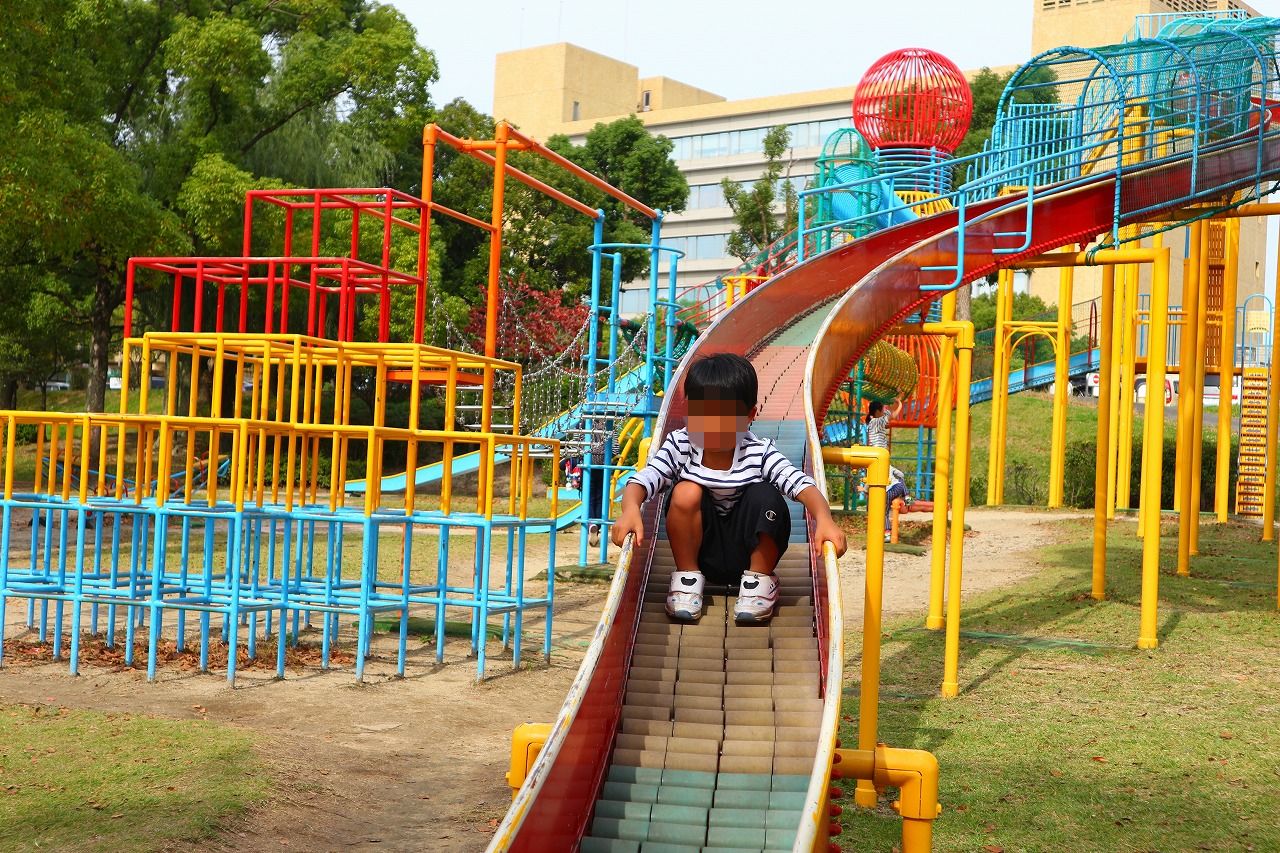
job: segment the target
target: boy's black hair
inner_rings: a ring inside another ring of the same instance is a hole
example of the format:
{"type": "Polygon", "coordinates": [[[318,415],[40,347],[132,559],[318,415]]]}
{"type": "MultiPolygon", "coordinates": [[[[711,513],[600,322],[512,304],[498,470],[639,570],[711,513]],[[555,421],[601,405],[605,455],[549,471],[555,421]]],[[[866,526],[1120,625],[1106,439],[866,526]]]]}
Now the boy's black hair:
{"type": "Polygon", "coordinates": [[[876,401],[871,401],[869,404],[868,411],[865,419],[868,423],[872,419],[879,416],[884,407],[883,403],[876,401]]]}
{"type": "Polygon", "coordinates": [[[758,387],[758,377],[752,364],[744,357],[730,353],[719,353],[699,359],[691,365],[684,382],[685,396],[690,400],[733,400],[742,405],[744,414],[757,405],[758,387]]]}

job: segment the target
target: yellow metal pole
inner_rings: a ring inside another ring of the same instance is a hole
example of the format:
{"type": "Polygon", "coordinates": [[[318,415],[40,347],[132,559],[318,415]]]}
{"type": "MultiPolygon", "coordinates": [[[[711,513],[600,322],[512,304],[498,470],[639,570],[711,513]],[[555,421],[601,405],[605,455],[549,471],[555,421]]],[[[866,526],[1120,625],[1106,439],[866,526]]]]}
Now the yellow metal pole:
{"type": "Polygon", "coordinates": [[[1055,385],[1048,494],[1048,508],[1060,508],[1063,503],[1067,421],[1067,410],[1069,395],[1068,367],[1070,358],[1070,335],[1074,269],[1070,266],[1059,269],[1058,316],[1058,326],[1055,344],[1055,385]]]}
{"type": "Polygon", "coordinates": [[[1146,484],[1148,498],[1141,507],[1147,532],[1143,540],[1141,607],[1138,648],[1151,649],[1158,645],[1158,587],[1159,581],[1161,497],[1162,490],[1164,417],[1163,396],[1166,363],[1169,269],[1169,250],[1165,248],[1156,253],[1153,271],[1147,368],[1148,404],[1145,409],[1146,431],[1144,443],[1148,449],[1142,478],[1146,484]],[[1158,394],[1159,405],[1151,405],[1153,396],[1158,394]]]}
{"type": "Polygon", "coordinates": [[[1229,509],[1231,442],[1232,389],[1234,384],[1236,299],[1239,259],[1240,220],[1233,217],[1226,222],[1225,270],[1223,290],[1219,367],[1218,433],[1215,481],[1215,509],[1219,523],[1226,523],[1229,509]]]}
{"type": "MultiPolygon", "coordinates": [[[[955,451],[956,469],[953,484],[950,548],[950,569],[947,600],[946,633],[942,695],[949,698],[958,695],[958,661],[963,558],[964,512],[968,500],[970,420],[969,392],[972,370],[973,330],[972,322],[957,321],[947,324],[936,324],[955,334],[958,359],[956,433],[955,451]]],[[[927,330],[934,324],[925,324],[927,330]]]]}
{"type": "MultiPolygon", "coordinates": [[[[1158,405],[1163,418],[1164,410],[1164,382],[1157,388],[1152,387],[1149,372],[1146,390],[1146,406],[1158,405]]],[[[1148,482],[1143,478],[1140,482],[1139,507],[1147,500],[1148,482]]],[[[1146,470],[1146,458],[1151,446],[1144,441],[1143,445],[1140,471],[1146,470]]],[[[1137,535],[1140,539],[1145,533],[1145,516],[1139,513],[1137,535]]],[[[1149,306],[1147,323],[1148,341],[1148,353],[1150,353],[1150,340],[1153,333],[1153,326],[1151,320],[1151,312],[1149,306]]],[[[1153,247],[1158,253],[1163,247],[1163,234],[1156,234],[1153,240],[1153,247]]],[[[1164,320],[1167,335],[1168,319],[1168,311],[1166,310],[1164,320]]],[[[1135,324],[1135,337],[1134,358],[1136,363],[1136,321],[1135,324]]],[[[1140,281],[1140,275],[1135,272],[1135,281],[1140,281]]],[[[1162,501],[1162,496],[1156,495],[1157,502],[1162,501]]],[[[1166,363],[1167,361],[1167,342],[1166,344],[1166,363]]]]}
{"type": "Polygon", "coordinates": [[[1096,435],[1096,456],[1092,578],[1091,596],[1097,600],[1105,600],[1106,555],[1109,469],[1108,461],[1111,457],[1111,447],[1112,365],[1114,359],[1113,344],[1115,266],[1108,266],[1103,269],[1100,340],[1099,390],[1096,435]]]}
{"type": "MultiPolygon", "coordinates": [[[[1011,374],[1011,359],[1012,351],[1010,347],[1011,333],[1007,331],[1004,338],[1006,349],[1003,358],[1004,365],[1003,376],[999,390],[1001,402],[999,421],[995,425],[999,431],[999,439],[997,447],[996,490],[996,504],[1004,504],[1006,459],[1007,455],[1009,388],[1009,378],[1011,374]]],[[[1004,312],[1006,325],[1013,322],[1014,305],[1013,276],[1010,272],[1009,284],[1004,293],[1004,312]]]]}
{"type": "Polygon", "coordinates": [[[1107,445],[1109,449],[1108,464],[1107,513],[1109,519],[1114,519],[1117,497],[1120,407],[1123,401],[1121,382],[1122,344],[1124,337],[1124,309],[1127,291],[1127,277],[1122,266],[1115,274],[1116,297],[1113,306],[1113,326],[1110,386],[1112,397],[1108,424],[1109,436],[1107,445]]]}
{"type": "MultiPolygon", "coordinates": [[[[863,642],[859,708],[858,745],[860,749],[874,749],[878,741],[878,712],[880,673],[880,649],[884,542],[880,532],[883,528],[886,509],[886,490],[889,478],[888,451],[878,447],[856,450],[858,467],[868,467],[866,482],[868,489],[866,571],[864,593],[863,642]]],[[[865,808],[874,808],[877,803],[876,788],[871,780],[860,780],[855,791],[855,802],[865,808]]],[[[854,463],[853,454],[846,451],[843,456],[854,463]]]]}
{"type": "Polygon", "coordinates": [[[1119,433],[1116,508],[1133,508],[1131,488],[1132,474],[1135,386],[1136,381],[1137,308],[1140,285],[1139,267],[1130,264],[1126,269],[1126,282],[1124,311],[1124,323],[1122,327],[1121,404],[1119,411],[1119,433]]]}
{"type": "MultiPolygon", "coordinates": [[[[858,735],[859,749],[874,750],[877,742],[880,660],[881,613],[883,594],[883,540],[879,533],[883,526],[886,509],[885,491],[889,480],[889,460],[887,450],[879,448],[848,448],[832,447],[823,449],[823,462],[867,470],[868,501],[867,556],[864,604],[862,666],[860,689],[858,735]]],[[[864,808],[874,808],[877,803],[877,792],[872,779],[863,777],[858,780],[854,801],[864,808]]]]}
{"type": "MultiPolygon", "coordinates": [[[[1268,410],[1266,444],[1267,451],[1265,476],[1262,541],[1272,541],[1274,534],[1277,470],[1277,446],[1280,418],[1280,292],[1274,300],[1271,333],[1273,338],[1270,371],[1270,384],[1268,390],[1268,410]]],[[[1280,251],[1277,255],[1277,275],[1280,276],[1280,251]]]]}
{"type": "MultiPolygon", "coordinates": [[[[1008,319],[1006,312],[1005,294],[1012,289],[1012,270],[1002,269],[997,273],[996,316],[994,324],[991,417],[991,426],[989,432],[989,443],[986,506],[998,505],[998,472],[1002,470],[1000,449],[1001,445],[1001,432],[998,426],[1002,421],[1001,413],[1005,400],[1002,390],[1007,389],[1008,363],[1005,357],[1006,323],[1008,319]]],[[[949,338],[944,347],[951,346],[949,338]]]]}
{"type": "MultiPolygon", "coordinates": [[[[1178,429],[1176,435],[1175,472],[1179,485],[1174,491],[1174,511],[1181,513],[1183,493],[1182,480],[1189,476],[1188,452],[1191,436],[1184,429],[1184,409],[1193,405],[1188,389],[1192,386],[1190,366],[1194,360],[1195,328],[1194,322],[1198,268],[1192,262],[1190,253],[1183,261],[1183,274],[1182,317],[1179,341],[1179,376],[1177,406],[1178,429]]],[[[1189,245],[1197,245],[1202,224],[1196,221],[1189,228],[1189,245]]]]}
{"type": "Polygon", "coordinates": [[[1190,458],[1192,485],[1191,493],[1195,506],[1190,518],[1191,524],[1189,554],[1193,556],[1198,553],[1204,441],[1203,434],[1204,411],[1203,406],[1205,382],[1207,370],[1207,350],[1209,319],[1208,300],[1209,228],[1206,222],[1202,228],[1201,241],[1195,248],[1197,255],[1195,261],[1199,269],[1198,278],[1195,371],[1195,387],[1193,391],[1194,414],[1192,418],[1193,428],[1190,458]]]}
{"type": "Polygon", "coordinates": [[[1191,529],[1199,509],[1199,497],[1193,490],[1194,481],[1192,463],[1193,443],[1200,433],[1195,422],[1197,386],[1196,377],[1197,370],[1196,363],[1200,356],[1196,351],[1197,332],[1203,321],[1199,313],[1201,287],[1207,284],[1199,278],[1198,248],[1203,237],[1203,224],[1198,222],[1191,226],[1190,245],[1194,248],[1184,269],[1183,316],[1180,344],[1179,368],[1178,423],[1177,429],[1178,451],[1175,466],[1175,508],[1179,517],[1177,563],[1177,575],[1189,576],[1189,560],[1191,552],[1191,529]]]}
{"type": "MultiPolygon", "coordinates": [[[[948,507],[948,492],[951,462],[951,446],[953,399],[955,392],[954,374],[955,344],[952,336],[943,336],[940,358],[940,373],[938,390],[937,429],[935,449],[934,494],[929,604],[925,627],[931,630],[941,629],[944,624],[943,610],[945,578],[948,507]]],[[[941,314],[944,324],[954,321],[956,294],[952,292],[943,297],[941,314]]]]}

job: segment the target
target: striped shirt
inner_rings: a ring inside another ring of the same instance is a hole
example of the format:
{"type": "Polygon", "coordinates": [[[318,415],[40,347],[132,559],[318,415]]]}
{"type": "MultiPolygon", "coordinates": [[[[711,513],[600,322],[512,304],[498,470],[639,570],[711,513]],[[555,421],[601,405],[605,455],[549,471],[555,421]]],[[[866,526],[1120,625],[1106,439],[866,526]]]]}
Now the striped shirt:
{"type": "Polygon", "coordinates": [[[886,413],[879,417],[868,419],[866,424],[867,446],[889,449],[889,425],[890,415],[886,413]]]}
{"type": "Polygon", "coordinates": [[[816,485],[814,481],[790,462],[771,441],[747,432],[736,448],[731,466],[726,470],[710,468],[702,464],[703,450],[690,441],[687,430],[682,428],[669,434],[646,466],[631,480],[645,489],[647,501],[679,480],[687,480],[699,484],[709,491],[718,514],[727,516],[748,486],[760,482],[770,482],[788,498],[794,499],[807,488],[816,485]]]}

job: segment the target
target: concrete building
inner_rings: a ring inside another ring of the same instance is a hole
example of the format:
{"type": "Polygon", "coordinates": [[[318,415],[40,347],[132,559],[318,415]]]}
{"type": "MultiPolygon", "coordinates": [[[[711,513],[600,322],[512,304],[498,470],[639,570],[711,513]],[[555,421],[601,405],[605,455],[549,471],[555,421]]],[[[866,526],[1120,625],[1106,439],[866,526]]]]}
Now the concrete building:
{"type": "Polygon", "coordinates": [[[1253,17],[1260,14],[1247,4],[1236,0],[1029,0],[1033,3],[1032,56],[1065,45],[1087,47],[1119,43],[1133,30],[1137,17],[1147,15],[1192,15],[1208,12],[1241,11],[1253,17]]]}
{"type": "MultiPolygon", "coordinates": [[[[758,177],[764,167],[762,140],[768,129],[782,123],[792,132],[786,175],[799,189],[813,176],[823,140],[835,129],[849,126],[855,80],[848,86],[784,95],[729,101],[717,94],[663,76],[642,77],[638,67],[566,42],[497,54],[493,115],[510,120],[539,139],[562,133],[578,142],[596,124],[636,113],[652,131],[673,140],[675,160],[691,186],[687,209],[665,219],[664,241],[686,252],[678,267],[681,288],[710,282],[738,266],[741,260],[727,256],[726,240],[735,227],[721,188],[722,178],[748,183],[758,177]]],[[[1034,5],[1032,55],[1060,45],[1091,46],[1120,42],[1133,28],[1138,15],[1226,10],[1257,14],[1238,0],[1026,0],[1034,5]]],[[[1264,289],[1265,221],[1243,221],[1240,302],[1264,289]]],[[[1034,276],[1019,276],[1017,283],[1052,304],[1057,303],[1057,273],[1038,271],[1034,276]]],[[[1184,229],[1165,235],[1165,244],[1173,247],[1171,302],[1180,303],[1184,229]]],[[[1072,302],[1083,302],[1099,296],[1101,277],[1097,270],[1078,270],[1072,302]]],[[[644,294],[634,291],[622,301],[627,313],[644,310],[644,294]]],[[[1000,74],[1014,69],[1004,67],[992,69],[1000,74]]]]}

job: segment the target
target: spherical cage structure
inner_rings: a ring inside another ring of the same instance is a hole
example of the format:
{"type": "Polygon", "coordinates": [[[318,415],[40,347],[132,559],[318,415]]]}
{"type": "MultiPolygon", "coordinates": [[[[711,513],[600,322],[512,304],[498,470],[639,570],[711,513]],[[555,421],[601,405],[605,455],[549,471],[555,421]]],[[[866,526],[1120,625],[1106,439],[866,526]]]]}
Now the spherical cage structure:
{"type": "Polygon", "coordinates": [[[935,148],[950,153],[956,150],[968,130],[973,108],[972,93],[963,72],[948,58],[932,50],[921,48],[904,48],[886,55],[874,63],[857,86],[852,104],[854,125],[872,147],[879,149],[900,147],[935,148]]]}

